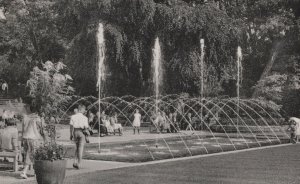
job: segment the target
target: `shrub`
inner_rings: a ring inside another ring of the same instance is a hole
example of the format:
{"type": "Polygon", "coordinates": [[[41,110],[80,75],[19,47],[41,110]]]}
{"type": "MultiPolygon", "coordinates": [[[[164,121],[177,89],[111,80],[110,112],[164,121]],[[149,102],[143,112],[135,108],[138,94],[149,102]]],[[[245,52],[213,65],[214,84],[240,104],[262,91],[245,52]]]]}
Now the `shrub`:
{"type": "Polygon", "coordinates": [[[51,117],[51,116],[55,117],[64,112],[72,98],[72,93],[73,95],[74,89],[70,85],[72,79],[68,74],[63,74],[63,70],[66,66],[60,62],[54,64],[50,61],[43,64],[43,69],[36,67],[33,70],[30,74],[30,78],[27,82],[27,85],[30,89],[29,95],[33,98],[32,102],[32,106],[37,110],[41,112],[44,112],[46,116],[51,117]]]}

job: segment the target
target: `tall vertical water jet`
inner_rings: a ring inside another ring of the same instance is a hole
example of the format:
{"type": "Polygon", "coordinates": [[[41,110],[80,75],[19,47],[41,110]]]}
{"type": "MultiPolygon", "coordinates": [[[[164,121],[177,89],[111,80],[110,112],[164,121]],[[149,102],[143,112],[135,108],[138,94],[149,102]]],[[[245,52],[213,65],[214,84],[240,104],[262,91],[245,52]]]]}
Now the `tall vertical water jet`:
{"type": "MultiPolygon", "coordinates": [[[[240,92],[240,87],[242,76],[242,62],[241,64],[242,58],[242,50],[240,46],[238,46],[237,51],[237,79],[236,87],[237,99],[237,115],[239,115],[239,108],[240,92]]],[[[237,127],[238,129],[239,120],[238,116],[237,119],[237,127]]]]}
{"type": "MultiPolygon", "coordinates": [[[[105,78],[105,67],[104,63],[105,57],[105,48],[104,31],[103,24],[101,23],[99,23],[98,28],[96,35],[97,46],[98,52],[98,60],[97,79],[97,83],[98,97],[99,99],[98,108],[101,115],[101,107],[100,103],[101,97],[101,85],[105,78]]],[[[98,151],[100,154],[100,127],[99,125],[99,132],[98,151]]],[[[100,115],[98,118],[99,124],[100,122],[100,115]]]]}
{"type": "Polygon", "coordinates": [[[158,36],[155,40],[154,48],[152,49],[153,55],[152,64],[153,72],[153,79],[155,94],[155,110],[157,114],[158,108],[158,100],[160,92],[159,89],[161,85],[162,81],[162,75],[161,58],[161,49],[159,41],[159,40],[158,36]]]}
{"type": "MultiPolygon", "coordinates": [[[[202,103],[204,95],[203,92],[204,94],[204,53],[205,55],[204,48],[204,39],[200,39],[200,45],[201,53],[200,62],[201,70],[200,68],[201,72],[201,81],[200,96],[200,102],[202,103]]],[[[202,120],[203,109],[202,105],[201,108],[201,114],[200,116],[202,120]]]]}

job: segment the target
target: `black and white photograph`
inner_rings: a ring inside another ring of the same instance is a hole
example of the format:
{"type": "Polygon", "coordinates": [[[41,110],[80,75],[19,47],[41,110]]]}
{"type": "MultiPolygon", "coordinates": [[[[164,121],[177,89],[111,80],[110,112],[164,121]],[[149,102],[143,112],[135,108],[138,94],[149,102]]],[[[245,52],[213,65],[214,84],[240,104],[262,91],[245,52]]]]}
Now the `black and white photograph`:
{"type": "Polygon", "coordinates": [[[300,0],[0,0],[0,184],[300,184],[300,0]]]}

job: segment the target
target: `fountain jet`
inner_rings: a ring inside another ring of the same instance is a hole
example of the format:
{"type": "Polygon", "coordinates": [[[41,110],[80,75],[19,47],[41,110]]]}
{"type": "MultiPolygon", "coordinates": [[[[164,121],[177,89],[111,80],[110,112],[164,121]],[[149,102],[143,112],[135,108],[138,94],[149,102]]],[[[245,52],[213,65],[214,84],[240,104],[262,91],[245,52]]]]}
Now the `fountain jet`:
{"type": "MultiPolygon", "coordinates": [[[[201,82],[200,95],[200,99],[201,105],[203,100],[204,94],[203,96],[204,90],[204,53],[205,55],[204,48],[204,39],[200,39],[201,56],[200,58],[201,72],[201,82]]],[[[202,105],[201,107],[201,112],[200,116],[202,120],[203,110],[202,105]]]]}
{"type": "MultiPolygon", "coordinates": [[[[97,75],[98,73],[97,80],[97,84],[96,84],[98,92],[98,108],[101,115],[101,107],[100,103],[101,95],[101,83],[105,78],[105,67],[104,63],[105,57],[105,46],[104,33],[103,24],[101,23],[99,23],[98,29],[96,35],[97,44],[98,54],[98,66],[97,75]]],[[[98,145],[99,143],[98,151],[100,154],[100,125],[99,128],[99,140],[98,145]]],[[[99,115],[98,119],[100,123],[100,116],[99,115]]]]}
{"type": "MultiPolygon", "coordinates": [[[[236,85],[237,89],[236,87],[237,97],[237,115],[239,115],[239,111],[240,95],[240,87],[242,76],[242,63],[241,65],[242,57],[242,50],[240,46],[238,46],[237,51],[237,81],[236,85]]],[[[239,119],[237,116],[237,128],[238,130],[239,119]]]]}
{"type": "Polygon", "coordinates": [[[162,75],[161,58],[161,49],[159,41],[159,40],[158,36],[155,40],[154,48],[152,49],[153,53],[152,65],[154,73],[153,76],[153,80],[155,91],[155,110],[157,114],[158,108],[158,98],[160,93],[159,88],[161,86],[162,80],[162,75]]]}

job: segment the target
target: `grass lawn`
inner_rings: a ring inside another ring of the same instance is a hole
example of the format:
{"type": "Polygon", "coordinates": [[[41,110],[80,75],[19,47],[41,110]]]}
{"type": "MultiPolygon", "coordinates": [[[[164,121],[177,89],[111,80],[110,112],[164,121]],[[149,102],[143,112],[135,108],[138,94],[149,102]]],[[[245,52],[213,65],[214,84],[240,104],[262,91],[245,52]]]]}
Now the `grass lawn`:
{"type": "Polygon", "coordinates": [[[300,166],[299,162],[300,158],[300,144],[292,145],[274,148],[266,149],[222,155],[164,163],[126,168],[89,173],[70,177],[66,179],[65,184],[78,184],[87,183],[94,184],[98,183],[105,184],[107,183],[112,184],[150,184],[154,183],[165,184],[197,184],[201,183],[208,184],[286,184],[296,184],[300,183],[300,166]]]}
{"type": "MultiPolygon", "coordinates": [[[[166,159],[196,155],[208,154],[225,151],[230,151],[250,148],[255,147],[260,147],[259,142],[262,146],[278,144],[280,142],[276,139],[272,139],[268,140],[264,138],[256,139],[250,137],[245,139],[233,137],[232,136],[230,140],[226,137],[210,137],[200,138],[194,134],[190,136],[175,137],[163,139],[158,139],[142,140],[118,143],[105,143],[101,144],[101,153],[98,153],[98,144],[86,144],[84,154],[84,159],[98,160],[102,160],[126,162],[143,162],[155,160],[159,160],[166,159]]],[[[75,146],[68,146],[67,149],[66,157],[73,157],[75,146]]],[[[280,143],[285,143],[288,141],[283,139],[280,143]]]]}

